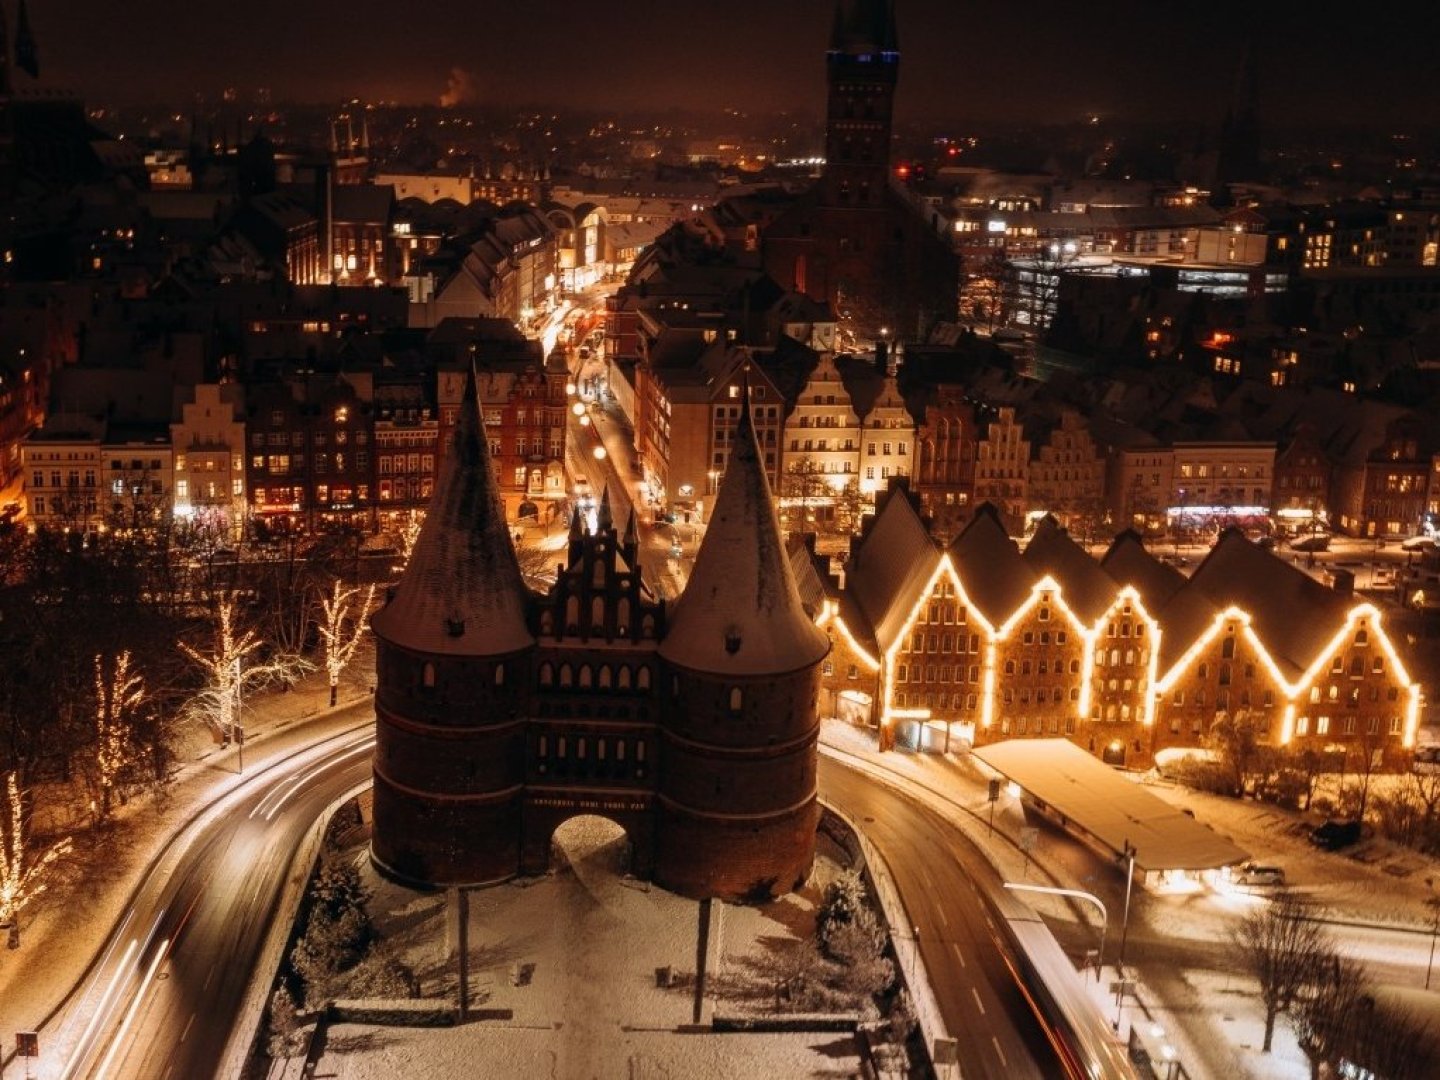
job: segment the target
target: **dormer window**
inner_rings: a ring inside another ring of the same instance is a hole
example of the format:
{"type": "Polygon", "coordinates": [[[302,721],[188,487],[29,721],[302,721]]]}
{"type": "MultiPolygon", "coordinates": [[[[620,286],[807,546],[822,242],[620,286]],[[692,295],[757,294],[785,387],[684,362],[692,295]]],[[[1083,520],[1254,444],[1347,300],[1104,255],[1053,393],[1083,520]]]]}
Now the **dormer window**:
{"type": "Polygon", "coordinates": [[[743,702],[743,694],[741,688],[737,687],[731,687],[729,694],[729,710],[733,713],[737,713],[741,710],[743,702]]]}

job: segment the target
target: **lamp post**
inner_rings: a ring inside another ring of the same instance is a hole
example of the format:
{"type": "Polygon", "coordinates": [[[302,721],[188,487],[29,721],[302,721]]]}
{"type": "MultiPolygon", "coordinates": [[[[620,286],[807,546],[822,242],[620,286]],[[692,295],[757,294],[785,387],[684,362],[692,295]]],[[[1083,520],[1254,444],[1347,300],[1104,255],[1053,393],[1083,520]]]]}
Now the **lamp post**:
{"type": "Polygon", "coordinates": [[[1431,910],[1432,918],[1432,939],[1427,966],[1425,985],[1426,991],[1430,989],[1436,945],[1437,934],[1440,934],[1440,897],[1436,897],[1433,877],[1426,877],[1425,882],[1431,893],[1427,903],[1431,910]]]}
{"type": "Polygon", "coordinates": [[[1108,913],[1103,901],[1094,894],[1083,890],[1008,882],[1004,882],[1003,887],[1010,890],[1034,892],[1050,895],[1057,895],[1087,900],[1095,905],[1101,913],[1102,921],[1096,967],[1097,983],[1100,981],[1105,943],[1108,927],[1108,913]]]}
{"type": "Polygon", "coordinates": [[[244,732],[242,718],[242,661],[238,656],[235,661],[234,712],[233,724],[237,750],[238,772],[243,775],[243,758],[244,732]]]}
{"type": "Polygon", "coordinates": [[[1134,862],[1137,849],[1128,843],[1128,837],[1123,844],[1123,856],[1127,861],[1127,879],[1121,939],[1117,965],[1117,988],[1116,1001],[1117,1015],[1114,1027],[1118,1031],[1120,1023],[1124,989],[1124,968],[1126,945],[1128,934],[1128,921],[1133,881],[1134,862]]]}

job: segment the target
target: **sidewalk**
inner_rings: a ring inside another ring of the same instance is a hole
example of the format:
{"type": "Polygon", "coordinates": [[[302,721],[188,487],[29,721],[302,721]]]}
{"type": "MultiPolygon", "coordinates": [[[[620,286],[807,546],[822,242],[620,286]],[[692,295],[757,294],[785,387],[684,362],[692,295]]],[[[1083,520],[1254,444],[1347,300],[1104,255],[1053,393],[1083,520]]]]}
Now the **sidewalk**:
{"type": "Polygon", "coordinates": [[[328,681],[321,671],[289,691],[260,694],[245,702],[244,777],[239,773],[237,747],[217,747],[207,731],[197,729],[175,749],[181,763],[161,793],[139,797],[118,809],[104,830],[73,833],[74,852],[56,865],[45,894],[21,915],[21,948],[0,951],[0,1070],[13,1060],[15,1031],[41,1031],[42,1054],[46,1043],[44,1028],[91,965],[147,869],[175,835],[208,804],[291,751],[279,737],[304,722],[339,714],[369,701],[373,665],[366,659],[341,678],[339,705],[330,710],[328,681]]]}

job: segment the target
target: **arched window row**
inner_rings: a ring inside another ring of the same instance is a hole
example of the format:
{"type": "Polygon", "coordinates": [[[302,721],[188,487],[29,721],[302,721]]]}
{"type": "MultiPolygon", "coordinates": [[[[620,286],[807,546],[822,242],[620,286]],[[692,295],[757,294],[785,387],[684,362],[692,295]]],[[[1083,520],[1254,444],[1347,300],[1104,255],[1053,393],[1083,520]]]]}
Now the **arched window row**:
{"type": "Polygon", "coordinates": [[[589,664],[573,665],[567,662],[557,665],[547,660],[538,667],[538,684],[543,689],[588,689],[649,692],[652,685],[652,672],[648,664],[633,668],[629,665],[614,666],[607,664],[596,666],[589,664]]]}

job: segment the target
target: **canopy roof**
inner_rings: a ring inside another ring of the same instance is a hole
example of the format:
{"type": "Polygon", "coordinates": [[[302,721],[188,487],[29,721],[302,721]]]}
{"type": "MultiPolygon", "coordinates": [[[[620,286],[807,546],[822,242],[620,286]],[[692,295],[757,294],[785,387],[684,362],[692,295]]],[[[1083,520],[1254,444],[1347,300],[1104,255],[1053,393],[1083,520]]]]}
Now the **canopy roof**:
{"type": "Polygon", "coordinates": [[[1064,739],[1015,739],[975,749],[972,753],[1115,853],[1122,856],[1127,844],[1135,849],[1135,866],[1145,871],[1214,869],[1243,862],[1249,853],[1064,739]]]}

